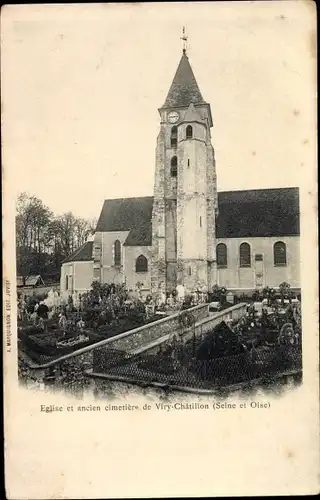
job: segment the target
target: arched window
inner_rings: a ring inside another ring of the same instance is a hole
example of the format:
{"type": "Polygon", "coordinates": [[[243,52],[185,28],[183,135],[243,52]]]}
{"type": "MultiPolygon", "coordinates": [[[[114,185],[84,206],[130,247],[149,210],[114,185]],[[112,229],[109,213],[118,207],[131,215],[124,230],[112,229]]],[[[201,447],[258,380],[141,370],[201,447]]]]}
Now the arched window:
{"type": "Polygon", "coordinates": [[[274,265],[277,266],[285,266],[287,262],[286,261],[286,246],[284,242],[279,241],[274,244],[274,265]]]}
{"type": "Polygon", "coordinates": [[[186,128],[186,138],[192,138],[193,136],[193,130],[191,125],[188,125],[186,128]]]}
{"type": "Polygon", "coordinates": [[[136,272],[147,272],[148,270],[148,262],[147,258],[143,255],[140,255],[136,260],[136,272]]]}
{"type": "Polygon", "coordinates": [[[227,246],[223,243],[219,243],[216,248],[217,266],[219,268],[226,268],[227,266],[227,246]]]}
{"type": "Polygon", "coordinates": [[[177,156],[173,156],[171,160],[171,170],[170,170],[172,178],[173,177],[177,177],[177,156]]]}
{"type": "Polygon", "coordinates": [[[176,147],[177,145],[177,126],[173,126],[171,130],[171,136],[170,140],[171,144],[171,147],[176,147]]]}
{"type": "Polygon", "coordinates": [[[121,266],[121,244],[119,240],[116,240],[114,243],[114,266],[121,266]]]}
{"type": "Polygon", "coordinates": [[[68,290],[68,280],[69,276],[67,274],[65,277],[65,290],[68,290]]]}
{"type": "Polygon", "coordinates": [[[242,243],[240,246],[240,267],[251,267],[251,252],[250,245],[247,243],[242,243]]]}
{"type": "Polygon", "coordinates": [[[188,275],[191,276],[192,272],[191,266],[188,266],[188,275]]]}

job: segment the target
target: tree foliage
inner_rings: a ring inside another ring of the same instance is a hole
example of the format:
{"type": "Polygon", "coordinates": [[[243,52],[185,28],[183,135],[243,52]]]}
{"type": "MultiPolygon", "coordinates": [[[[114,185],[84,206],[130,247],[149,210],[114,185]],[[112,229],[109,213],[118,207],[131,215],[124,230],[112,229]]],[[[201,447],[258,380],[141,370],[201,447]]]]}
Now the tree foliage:
{"type": "Polygon", "coordinates": [[[44,278],[55,280],[59,280],[61,262],[86,241],[89,235],[94,233],[96,220],[87,220],[76,216],[70,212],[59,215],[55,215],[38,197],[25,193],[21,193],[18,197],[16,205],[16,244],[17,274],[25,280],[29,276],[35,274],[41,274],[44,278]]]}

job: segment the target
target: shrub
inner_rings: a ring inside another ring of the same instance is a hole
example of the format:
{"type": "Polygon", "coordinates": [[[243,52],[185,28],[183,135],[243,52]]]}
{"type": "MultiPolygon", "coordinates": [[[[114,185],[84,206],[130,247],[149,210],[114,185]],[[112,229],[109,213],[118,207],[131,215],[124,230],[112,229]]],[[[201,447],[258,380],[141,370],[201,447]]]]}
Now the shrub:
{"type": "Polygon", "coordinates": [[[261,300],[262,299],[262,295],[260,291],[261,290],[256,289],[252,294],[252,300],[254,300],[256,302],[261,300]]]}
{"type": "Polygon", "coordinates": [[[210,295],[210,301],[221,302],[219,303],[224,304],[226,302],[227,290],[225,287],[221,287],[218,285],[214,285],[212,289],[212,291],[210,295]]]}
{"type": "Polygon", "coordinates": [[[275,300],[276,298],[276,293],[275,289],[267,286],[263,288],[262,293],[263,298],[267,299],[270,306],[275,300]]]}
{"type": "Polygon", "coordinates": [[[183,302],[182,307],[183,310],[186,309],[190,308],[192,305],[192,301],[193,299],[191,295],[186,295],[183,302]]]}
{"type": "Polygon", "coordinates": [[[48,294],[44,292],[36,292],[35,294],[36,300],[40,302],[45,300],[48,296],[48,294]]]}
{"type": "Polygon", "coordinates": [[[248,302],[249,300],[249,296],[247,294],[243,293],[242,292],[239,296],[239,301],[242,302],[248,302]]]}
{"type": "Polygon", "coordinates": [[[38,326],[32,325],[27,325],[29,326],[22,327],[18,329],[18,334],[21,334],[22,331],[25,335],[40,334],[44,331],[38,326]]]}
{"type": "Polygon", "coordinates": [[[282,301],[285,299],[287,299],[291,300],[292,296],[292,292],[290,284],[286,282],[282,282],[279,286],[279,290],[282,301]]]}

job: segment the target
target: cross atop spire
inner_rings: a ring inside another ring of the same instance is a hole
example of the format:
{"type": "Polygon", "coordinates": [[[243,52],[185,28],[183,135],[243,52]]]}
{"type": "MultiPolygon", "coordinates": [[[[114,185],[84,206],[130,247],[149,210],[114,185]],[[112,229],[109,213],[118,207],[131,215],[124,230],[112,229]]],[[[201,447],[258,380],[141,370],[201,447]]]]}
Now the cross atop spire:
{"type": "Polygon", "coordinates": [[[190,103],[197,104],[204,104],[205,102],[202,96],[188,59],[188,57],[184,48],[181,59],[172,83],[165,102],[162,108],[183,107],[188,107],[190,103]]]}
{"type": "Polygon", "coordinates": [[[179,38],[183,41],[183,53],[186,54],[187,47],[188,35],[187,37],[185,26],[183,26],[182,31],[182,37],[179,38]]]}

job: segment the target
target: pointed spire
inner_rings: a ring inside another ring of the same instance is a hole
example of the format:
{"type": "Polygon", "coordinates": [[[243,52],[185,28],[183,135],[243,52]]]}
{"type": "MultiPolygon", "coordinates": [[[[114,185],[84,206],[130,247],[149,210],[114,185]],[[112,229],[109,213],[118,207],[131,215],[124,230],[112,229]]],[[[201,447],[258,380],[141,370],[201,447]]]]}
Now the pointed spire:
{"type": "Polygon", "coordinates": [[[185,51],[184,50],[182,56],[171,86],[164,104],[161,108],[182,107],[186,107],[190,105],[190,103],[197,104],[205,104],[194,75],[185,51]]]}

